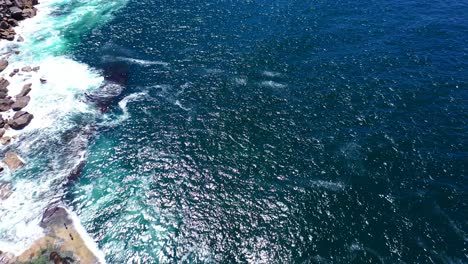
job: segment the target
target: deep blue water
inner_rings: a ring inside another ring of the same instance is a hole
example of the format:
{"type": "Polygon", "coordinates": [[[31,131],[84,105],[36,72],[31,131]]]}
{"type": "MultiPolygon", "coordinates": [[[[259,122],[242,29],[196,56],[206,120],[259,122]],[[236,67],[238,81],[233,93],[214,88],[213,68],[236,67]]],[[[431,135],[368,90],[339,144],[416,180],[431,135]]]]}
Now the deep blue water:
{"type": "Polygon", "coordinates": [[[130,0],[125,8],[115,11],[113,20],[81,37],[69,28],[70,53],[79,60],[106,72],[115,71],[129,77],[122,94],[111,103],[108,112],[96,123],[97,133],[89,150],[88,162],[79,180],[69,189],[68,200],[105,253],[108,263],[234,263],[468,263],[468,180],[468,3],[464,1],[379,0],[369,1],[350,0],[346,1],[265,0],[235,1],[206,0],[170,1],[130,0]]]}

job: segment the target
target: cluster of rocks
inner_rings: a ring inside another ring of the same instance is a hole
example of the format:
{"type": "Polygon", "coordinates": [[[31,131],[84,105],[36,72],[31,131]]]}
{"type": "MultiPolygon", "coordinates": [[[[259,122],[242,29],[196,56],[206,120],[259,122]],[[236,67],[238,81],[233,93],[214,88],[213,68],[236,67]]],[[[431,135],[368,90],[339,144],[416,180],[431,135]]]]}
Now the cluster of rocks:
{"type": "MultiPolygon", "coordinates": [[[[19,21],[36,16],[37,10],[34,6],[39,4],[38,0],[0,0],[0,19],[1,17],[0,26],[0,38],[12,41],[15,37],[16,33],[13,27],[18,26],[18,21],[19,21]]],[[[22,40],[22,38],[18,38],[18,42],[22,40]]]]}
{"type": "MultiPolygon", "coordinates": [[[[25,111],[21,110],[26,107],[30,101],[31,98],[28,95],[32,88],[32,83],[25,84],[20,92],[13,97],[8,95],[8,86],[10,85],[9,81],[0,76],[0,112],[6,112],[11,110],[16,111],[12,118],[8,119],[4,119],[3,115],[0,115],[0,138],[3,137],[6,129],[10,128],[16,130],[20,130],[26,127],[30,123],[33,118],[33,115],[25,111]]],[[[2,70],[2,65],[8,65],[8,62],[5,60],[0,60],[0,72],[6,68],[5,66],[2,70]]],[[[24,67],[21,71],[27,72],[33,69],[30,67],[24,67]]],[[[16,69],[11,73],[15,74],[19,72],[19,69],[16,69]]],[[[35,71],[40,70],[36,66],[35,71]]],[[[5,141],[0,140],[1,143],[5,141]]]]}
{"type": "MultiPolygon", "coordinates": [[[[5,135],[8,129],[21,130],[31,123],[34,116],[26,111],[22,110],[29,104],[31,97],[28,95],[32,89],[32,84],[30,83],[24,85],[19,93],[14,96],[10,96],[8,87],[11,83],[6,79],[0,76],[0,144],[7,145],[13,138],[5,135]],[[4,116],[4,111],[7,114],[4,116]]],[[[12,171],[24,166],[24,161],[16,154],[14,152],[8,151],[2,161],[12,171]]],[[[8,67],[8,61],[5,59],[0,59],[0,72],[2,72],[8,67]]],[[[28,72],[39,70],[39,67],[32,68],[30,67],[23,67],[21,71],[28,72]]],[[[15,69],[10,76],[12,77],[20,72],[19,69],[15,69]]],[[[3,171],[3,167],[0,167],[0,172],[3,171]]]]}

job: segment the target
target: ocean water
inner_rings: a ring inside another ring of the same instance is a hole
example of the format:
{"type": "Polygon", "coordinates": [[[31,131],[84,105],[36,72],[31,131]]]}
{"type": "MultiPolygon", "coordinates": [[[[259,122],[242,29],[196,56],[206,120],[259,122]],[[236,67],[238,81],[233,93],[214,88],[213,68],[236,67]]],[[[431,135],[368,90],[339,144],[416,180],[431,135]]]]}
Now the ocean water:
{"type": "Polygon", "coordinates": [[[29,161],[27,167],[16,174],[7,173],[0,178],[12,180],[16,198],[0,204],[0,246],[18,251],[40,232],[36,227],[42,208],[52,201],[60,200],[76,214],[109,263],[468,263],[467,151],[468,141],[468,4],[462,1],[381,0],[307,1],[302,0],[278,1],[253,0],[245,1],[151,1],[147,0],[109,1],[52,1],[44,1],[42,15],[26,23],[23,30],[28,37],[18,61],[44,65],[39,73],[50,79],[46,86],[34,91],[31,112],[38,116],[13,146],[29,161]],[[66,176],[81,160],[86,162],[80,177],[70,183],[66,176]],[[90,96],[100,102],[92,104],[90,96]]]}

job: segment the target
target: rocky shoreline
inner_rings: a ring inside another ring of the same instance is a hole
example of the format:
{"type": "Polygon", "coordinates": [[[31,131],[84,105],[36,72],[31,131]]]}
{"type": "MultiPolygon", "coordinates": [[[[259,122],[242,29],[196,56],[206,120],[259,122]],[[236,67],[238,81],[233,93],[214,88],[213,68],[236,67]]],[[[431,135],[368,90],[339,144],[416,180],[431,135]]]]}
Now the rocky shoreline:
{"type": "Polygon", "coordinates": [[[100,263],[100,261],[93,252],[87,245],[77,228],[69,212],[64,208],[59,205],[52,205],[44,211],[40,226],[44,231],[44,236],[34,242],[31,247],[18,256],[8,253],[0,251],[0,263],[5,264],[18,263],[22,264],[31,263],[51,263],[58,264],[87,263],[100,263]]]}
{"type": "MultiPolygon", "coordinates": [[[[39,4],[38,0],[0,0],[0,15],[1,19],[0,26],[0,38],[12,41],[15,39],[16,32],[13,28],[19,25],[18,21],[19,21],[36,16],[37,10],[34,6],[39,4]]],[[[17,40],[22,41],[23,39],[20,35],[17,40]]]]}
{"type": "MultiPolygon", "coordinates": [[[[17,55],[21,51],[11,51],[0,59],[0,153],[5,153],[0,166],[0,174],[6,169],[13,172],[22,168],[27,162],[16,154],[10,143],[17,138],[18,132],[28,126],[34,120],[34,115],[25,110],[32,99],[30,94],[33,89],[40,89],[40,86],[46,83],[45,79],[41,78],[34,83],[28,81],[32,75],[40,72],[40,67],[25,65],[21,68],[17,68],[7,71],[9,64],[8,60],[13,56],[17,55]],[[11,87],[10,83],[14,78],[20,78],[23,82],[22,87],[11,87]],[[10,90],[17,91],[13,94],[10,90]]],[[[101,262],[94,252],[89,248],[83,238],[83,234],[79,232],[70,214],[63,205],[54,204],[44,209],[43,217],[38,228],[42,228],[44,235],[33,243],[33,245],[24,252],[18,255],[6,252],[0,247],[0,264],[23,263],[97,263],[101,262]]],[[[0,41],[15,41],[20,42],[24,41],[23,37],[15,32],[14,27],[19,26],[19,21],[35,16],[38,10],[34,7],[40,3],[36,0],[0,0],[0,41]]],[[[0,180],[0,203],[6,201],[15,191],[11,182],[0,180]]]]}

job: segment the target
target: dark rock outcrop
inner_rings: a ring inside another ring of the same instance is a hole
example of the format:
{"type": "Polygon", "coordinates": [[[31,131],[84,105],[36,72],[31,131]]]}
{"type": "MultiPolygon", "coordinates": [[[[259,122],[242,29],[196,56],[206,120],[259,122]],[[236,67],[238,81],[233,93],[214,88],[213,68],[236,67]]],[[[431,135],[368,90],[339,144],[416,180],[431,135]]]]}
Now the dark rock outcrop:
{"type": "Polygon", "coordinates": [[[7,60],[5,59],[1,59],[0,62],[0,72],[2,72],[8,65],[9,64],[7,60]]]}
{"type": "Polygon", "coordinates": [[[8,92],[3,90],[0,90],[0,99],[3,99],[7,97],[8,96],[8,92]]]}
{"type": "Polygon", "coordinates": [[[18,111],[22,109],[27,106],[30,100],[30,97],[28,96],[18,96],[17,95],[16,100],[12,105],[11,107],[14,111],[18,111]]]}
{"type": "Polygon", "coordinates": [[[12,105],[14,102],[14,101],[7,97],[7,98],[0,99],[0,112],[4,112],[10,110],[12,105]]]}
{"type": "Polygon", "coordinates": [[[16,130],[20,130],[26,127],[32,120],[34,116],[31,114],[27,112],[23,111],[19,111],[15,113],[12,120],[8,120],[10,121],[8,123],[11,128],[16,130]]]}
{"type": "Polygon", "coordinates": [[[10,13],[11,17],[17,20],[22,20],[24,19],[23,14],[23,10],[17,6],[13,6],[9,8],[10,13]]]}
{"type": "Polygon", "coordinates": [[[39,225],[43,228],[47,228],[47,227],[55,224],[59,224],[63,226],[63,224],[70,225],[72,224],[72,220],[68,217],[68,212],[62,207],[56,204],[51,204],[44,212],[41,221],[39,225]]]}
{"type": "Polygon", "coordinates": [[[10,84],[9,81],[1,77],[0,78],[0,90],[4,90],[8,91],[7,88],[9,85],[10,84]]]}
{"type": "Polygon", "coordinates": [[[23,97],[29,94],[29,93],[32,89],[31,90],[32,85],[30,82],[29,84],[25,84],[22,89],[18,95],[15,96],[18,97],[23,97]]]}

